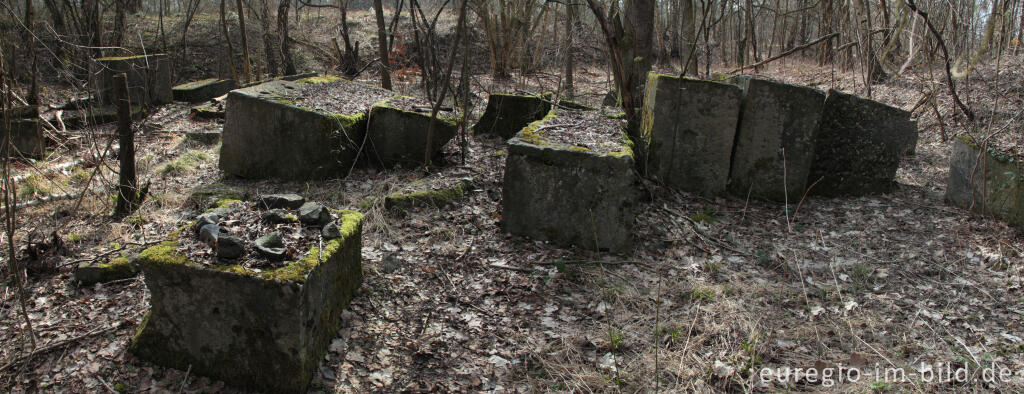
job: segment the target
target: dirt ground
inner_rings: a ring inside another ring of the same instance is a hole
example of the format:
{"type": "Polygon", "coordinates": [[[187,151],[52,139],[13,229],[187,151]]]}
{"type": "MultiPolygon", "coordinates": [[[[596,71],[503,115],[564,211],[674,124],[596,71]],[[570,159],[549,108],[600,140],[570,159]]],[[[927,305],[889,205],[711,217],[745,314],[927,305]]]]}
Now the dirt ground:
{"type": "MultiPolygon", "coordinates": [[[[358,170],[346,179],[304,183],[240,181],[217,171],[218,147],[186,141],[184,131],[222,127],[216,122],[191,119],[185,106],[170,104],[148,118],[137,141],[140,180],[151,182],[152,195],[137,213],[119,222],[109,218],[116,156],[50,171],[78,157],[105,157],[97,133],[112,133],[112,125],[90,129],[49,159],[19,170],[41,174],[22,182],[27,197],[80,189],[93,171],[99,177],[82,199],[51,202],[18,211],[18,247],[58,234],[69,249],[29,278],[27,308],[36,337],[32,352],[17,295],[9,281],[0,288],[0,391],[139,392],[239,392],[218,381],[141,361],[125,350],[150,302],[143,276],[84,288],[72,281],[71,266],[117,253],[133,254],[167,235],[197,214],[182,205],[193,188],[219,182],[241,186],[258,193],[294,192],[336,208],[357,209],[360,202],[417,184],[441,184],[472,176],[477,186],[468,196],[443,209],[425,208],[392,215],[375,206],[366,211],[362,256],[365,279],[312,385],[315,392],[476,391],[510,392],[591,391],[651,392],[774,391],[1024,391],[1024,236],[1006,224],[943,203],[951,144],[941,139],[967,133],[988,134],[1008,148],[1020,145],[1024,57],[1016,56],[978,70],[965,99],[984,120],[967,126],[942,89],[918,72],[873,87],[873,98],[914,112],[921,134],[915,155],[904,160],[897,174],[898,188],[892,194],[855,198],[809,198],[786,205],[734,198],[705,199],[647,183],[636,220],[636,249],[621,255],[562,248],[503,233],[500,229],[504,143],[470,136],[464,166],[456,143],[446,147],[449,164],[428,175],[412,170],[358,170]],[[936,85],[941,122],[929,105],[916,106],[923,92],[936,85]]],[[[855,74],[786,59],[757,72],[784,81],[865,94],[855,74]]],[[[557,86],[555,78],[543,75],[500,82],[477,76],[473,85],[478,92],[504,90],[545,91],[557,86]]],[[[580,70],[579,85],[586,103],[598,103],[610,83],[599,65],[580,70]]]]}

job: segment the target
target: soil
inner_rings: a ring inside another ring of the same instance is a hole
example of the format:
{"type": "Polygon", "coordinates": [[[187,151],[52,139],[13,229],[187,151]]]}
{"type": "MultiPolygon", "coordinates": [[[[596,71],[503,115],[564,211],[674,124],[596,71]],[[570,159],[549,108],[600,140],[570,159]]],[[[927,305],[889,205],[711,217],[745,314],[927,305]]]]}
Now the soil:
{"type": "Polygon", "coordinates": [[[364,112],[371,106],[376,103],[393,96],[395,93],[363,84],[344,81],[339,82],[317,83],[302,84],[301,90],[297,94],[295,100],[297,105],[326,113],[349,114],[364,112]]]}
{"type": "Polygon", "coordinates": [[[553,111],[557,117],[546,122],[535,131],[543,136],[544,142],[582,148],[602,154],[623,151],[628,144],[624,133],[625,121],[608,118],[595,111],[579,111],[557,108],[553,111]]]}

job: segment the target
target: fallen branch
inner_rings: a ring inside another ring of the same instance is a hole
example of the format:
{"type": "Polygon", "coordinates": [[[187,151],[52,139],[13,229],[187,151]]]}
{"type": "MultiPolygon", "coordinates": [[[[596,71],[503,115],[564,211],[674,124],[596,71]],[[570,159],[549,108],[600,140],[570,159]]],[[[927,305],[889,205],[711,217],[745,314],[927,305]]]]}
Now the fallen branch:
{"type": "Polygon", "coordinates": [[[950,57],[944,40],[931,22],[927,13],[918,8],[914,0],[907,0],[906,2],[909,8],[917,14],[924,20],[929,30],[936,39],[943,54],[946,77],[950,92],[953,99],[956,104],[966,117],[968,121],[974,121],[974,113],[962,102],[957,93],[951,70],[950,57]]]}
{"type": "Polygon", "coordinates": [[[764,65],[792,54],[806,49],[821,42],[835,37],[839,35],[839,33],[832,33],[820,37],[810,42],[801,45],[775,56],[752,65],[749,65],[735,69],[726,74],[734,74],[745,69],[756,68],[764,65]]]}

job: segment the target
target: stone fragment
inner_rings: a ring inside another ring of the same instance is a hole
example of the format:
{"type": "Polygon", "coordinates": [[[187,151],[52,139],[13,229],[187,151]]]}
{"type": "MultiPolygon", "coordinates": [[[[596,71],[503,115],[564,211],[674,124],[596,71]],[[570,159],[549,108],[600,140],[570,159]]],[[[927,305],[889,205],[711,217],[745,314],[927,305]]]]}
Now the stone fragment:
{"type": "Polygon", "coordinates": [[[259,200],[258,208],[264,208],[273,209],[277,208],[290,209],[296,209],[302,206],[305,202],[305,198],[297,194],[290,193],[288,194],[272,194],[262,195],[259,200]]]}
{"type": "Polygon", "coordinates": [[[585,250],[604,249],[614,251],[626,251],[631,247],[634,218],[633,203],[637,196],[635,188],[634,158],[630,143],[624,134],[620,121],[601,117],[594,112],[562,113],[556,110],[543,120],[533,123],[510,140],[504,177],[502,227],[507,232],[567,246],[572,245],[585,250]],[[597,134],[595,130],[578,127],[543,127],[556,124],[590,124],[606,122],[604,127],[614,131],[611,135],[597,134]],[[587,141],[600,141],[601,146],[586,148],[566,143],[560,138],[566,136],[582,137],[587,141]],[[584,122],[568,118],[571,116],[591,117],[584,122]]]}
{"type": "Polygon", "coordinates": [[[814,160],[807,183],[815,185],[809,193],[827,196],[858,196],[872,194],[888,193],[893,190],[896,171],[902,156],[914,150],[918,135],[916,123],[910,119],[910,112],[867,99],[830,89],[824,104],[820,127],[816,137],[814,160]]]}
{"type": "Polygon", "coordinates": [[[134,277],[138,272],[136,267],[129,258],[122,256],[103,263],[95,264],[87,262],[82,263],[77,266],[74,272],[74,280],[84,286],[88,286],[97,283],[104,283],[112,281],[134,277]]]}
{"type": "Polygon", "coordinates": [[[196,217],[196,223],[193,229],[198,233],[204,226],[213,224],[214,225],[218,224],[220,218],[220,214],[209,212],[200,215],[196,217]]]}
{"type": "Polygon", "coordinates": [[[171,88],[171,68],[169,58],[164,54],[115,57],[107,57],[95,59],[91,66],[92,84],[96,89],[96,98],[103,104],[113,104],[113,75],[126,72],[130,105],[135,106],[149,107],[169,103],[173,100],[173,94],[171,88]]]}
{"type": "Polygon", "coordinates": [[[285,257],[287,250],[284,246],[283,238],[280,232],[275,231],[258,238],[253,243],[260,255],[270,260],[275,261],[283,259],[285,257]]]}
{"type": "Polygon", "coordinates": [[[504,94],[491,94],[488,99],[488,103],[485,111],[478,122],[473,128],[473,132],[478,135],[491,134],[499,136],[503,139],[509,139],[530,123],[540,119],[547,115],[551,108],[550,95],[537,96],[504,94]]]}
{"type": "Polygon", "coordinates": [[[742,88],[744,94],[730,172],[729,189],[733,195],[779,201],[797,202],[804,194],[814,155],[814,144],[825,96],[822,92],[812,88],[747,77],[739,77],[732,81],[742,88]]]}
{"type": "Polygon", "coordinates": [[[10,156],[15,157],[41,158],[46,152],[47,140],[42,131],[40,123],[38,119],[11,119],[9,130],[6,125],[0,123],[0,146],[6,146],[9,136],[10,138],[12,151],[10,156]]]}
{"type": "Polygon", "coordinates": [[[332,239],[337,238],[341,236],[341,229],[336,223],[332,222],[324,226],[321,230],[321,236],[325,239],[332,239]]]}
{"type": "Polygon", "coordinates": [[[954,141],[945,199],[952,205],[970,210],[974,212],[996,217],[1018,227],[1024,226],[1024,166],[1020,158],[1011,156],[992,149],[983,147],[966,137],[961,137],[954,141]]]}
{"type": "Polygon", "coordinates": [[[236,236],[230,235],[223,235],[218,238],[217,243],[217,257],[227,259],[235,259],[241,257],[244,253],[244,243],[242,239],[236,236]]]}
{"type": "Polygon", "coordinates": [[[217,244],[217,240],[221,233],[221,229],[218,225],[214,224],[206,224],[200,228],[199,233],[199,237],[200,241],[209,245],[214,246],[217,244]]]}
{"type": "MultiPolygon", "coordinates": [[[[370,159],[371,164],[379,164],[387,168],[398,166],[413,168],[423,164],[427,146],[427,137],[430,120],[430,112],[417,112],[404,107],[400,103],[412,101],[411,97],[399,97],[374,105],[370,111],[367,130],[371,144],[370,159]]],[[[457,118],[450,112],[439,112],[434,127],[429,149],[429,157],[435,158],[440,154],[441,148],[457,134],[457,118]]]]}
{"type": "Polygon", "coordinates": [[[299,221],[305,224],[314,225],[319,225],[321,226],[327,224],[331,219],[331,214],[327,208],[320,204],[312,202],[307,202],[298,209],[298,213],[299,221]]]}
{"type": "Polygon", "coordinates": [[[640,134],[648,145],[647,172],[665,184],[678,190],[696,193],[706,196],[716,196],[725,192],[728,179],[734,140],[742,95],[740,88],[730,84],[676,77],[654,73],[649,73],[640,134]]]}
{"type": "Polygon", "coordinates": [[[204,102],[223,95],[236,88],[235,81],[228,79],[209,78],[203,80],[195,81],[175,86],[172,88],[173,98],[176,101],[184,101],[190,103],[197,103],[204,102]]]}
{"type": "Polygon", "coordinates": [[[361,233],[363,216],[357,212],[343,211],[340,216],[341,237],[323,242],[322,247],[314,247],[300,259],[277,268],[254,271],[238,265],[206,265],[190,261],[178,251],[179,240],[176,234],[163,243],[147,249],[138,257],[150,292],[151,309],[142,320],[130,346],[130,351],[142,360],[222,381],[238,388],[263,392],[305,392],[340,327],[342,312],[356,294],[362,280],[361,257],[361,233]]]}
{"type": "Polygon", "coordinates": [[[272,209],[265,212],[261,215],[261,221],[265,223],[271,224],[288,223],[293,223],[298,221],[298,217],[282,209],[272,209]]]}

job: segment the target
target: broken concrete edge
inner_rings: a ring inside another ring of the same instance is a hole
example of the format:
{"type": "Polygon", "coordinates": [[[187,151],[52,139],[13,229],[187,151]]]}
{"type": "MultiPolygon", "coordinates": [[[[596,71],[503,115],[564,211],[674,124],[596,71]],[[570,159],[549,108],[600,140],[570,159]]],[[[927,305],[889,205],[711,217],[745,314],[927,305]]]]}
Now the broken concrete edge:
{"type": "MultiPolygon", "coordinates": [[[[486,107],[484,113],[475,125],[468,129],[473,134],[484,134],[477,128],[486,123],[495,123],[495,119],[488,119],[489,114],[487,110],[491,108],[492,105],[498,105],[498,102],[504,102],[506,98],[514,100],[531,99],[539,100],[547,105],[547,111],[545,114],[550,112],[551,102],[553,98],[553,92],[547,92],[534,95],[528,94],[494,93],[489,95],[486,107]]],[[[490,133],[489,131],[485,133],[490,133]]]]}
{"type": "Polygon", "coordinates": [[[515,135],[513,139],[520,142],[540,147],[554,147],[560,149],[569,150],[599,156],[628,157],[632,160],[635,160],[634,151],[635,145],[624,129],[620,131],[625,142],[620,150],[607,153],[599,153],[587,148],[551,142],[545,139],[543,130],[541,129],[545,123],[558,117],[554,111],[550,111],[546,116],[539,120],[532,122],[515,135]]]}
{"type": "Polygon", "coordinates": [[[237,201],[248,200],[252,195],[248,190],[242,187],[223,184],[224,183],[211,183],[213,184],[203,185],[195,188],[186,200],[184,205],[199,211],[205,211],[224,200],[235,200],[237,201]]]}
{"type": "Polygon", "coordinates": [[[172,87],[172,90],[179,90],[177,91],[185,90],[185,91],[203,87],[213,84],[231,80],[226,79],[214,78],[206,78],[208,79],[199,80],[185,83],[177,85],[172,87]]]}
{"type": "MultiPolygon", "coordinates": [[[[395,95],[372,105],[370,109],[371,117],[375,110],[378,111],[383,108],[400,112],[410,116],[430,118],[430,113],[418,112],[399,108],[391,104],[391,101],[397,99],[415,99],[414,97],[399,95],[395,95]]],[[[450,127],[457,127],[460,121],[463,119],[463,115],[442,115],[440,111],[436,117],[437,121],[441,122],[450,127]]]]}
{"type": "Polygon", "coordinates": [[[682,82],[687,81],[713,83],[722,85],[737,86],[724,80],[706,80],[687,77],[679,78],[681,77],[655,72],[653,71],[648,73],[648,77],[643,106],[641,110],[640,129],[640,135],[645,145],[650,145],[651,131],[654,122],[653,115],[653,108],[649,108],[649,103],[654,102],[654,96],[657,91],[658,80],[663,79],[682,82]]]}
{"type": "Polygon", "coordinates": [[[944,200],[950,205],[962,208],[980,214],[997,218],[1017,227],[1024,227],[1024,163],[1020,159],[989,147],[980,146],[969,137],[959,137],[954,141],[950,159],[949,175],[944,200]]]}
{"type": "MultiPolygon", "coordinates": [[[[471,179],[463,179],[457,184],[448,188],[433,189],[416,191],[405,193],[393,193],[386,196],[383,200],[384,208],[388,210],[403,211],[407,209],[416,207],[429,206],[440,209],[457,200],[463,197],[471,191],[475,182],[471,179]]],[[[357,208],[363,211],[368,211],[380,200],[375,198],[369,198],[359,203],[357,208]]]]}
{"type": "MultiPolygon", "coordinates": [[[[1024,162],[1024,158],[1005,151],[999,150],[998,148],[986,143],[979,144],[976,137],[969,135],[963,135],[955,137],[956,139],[963,142],[975,150],[985,149],[990,157],[998,162],[1006,164],[1011,164],[1024,162]]],[[[1018,174],[1018,176],[1024,177],[1024,173],[1018,174]]]]}
{"type": "Polygon", "coordinates": [[[226,115],[226,111],[217,109],[213,106],[208,104],[204,104],[191,107],[190,112],[195,116],[202,119],[224,119],[226,115]]]}
{"type": "Polygon", "coordinates": [[[355,127],[367,119],[369,108],[363,111],[346,114],[317,111],[311,108],[298,105],[291,97],[279,94],[272,94],[265,96],[240,89],[229,92],[229,96],[233,96],[244,97],[245,99],[256,100],[272,105],[285,107],[290,110],[295,110],[314,114],[325,118],[326,120],[322,126],[320,131],[324,133],[328,133],[340,129],[345,130],[362,129],[355,127]]]}
{"type": "Polygon", "coordinates": [[[181,233],[192,226],[186,226],[170,234],[167,239],[159,244],[146,249],[138,256],[138,262],[144,273],[150,267],[168,265],[183,265],[202,270],[212,270],[277,282],[287,282],[304,283],[310,272],[338,251],[348,238],[360,235],[363,223],[364,215],[358,212],[349,210],[341,210],[339,216],[341,237],[326,242],[321,250],[318,246],[311,247],[307,255],[299,260],[288,262],[284,267],[258,272],[250,271],[238,264],[230,265],[205,265],[191,261],[177,250],[181,233]]]}
{"type": "Polygon", "coordinates": [[[102,263],[96,264],[85,262],[78,265],[74,273],[74,279],[83,286],[88,286],[98,283],[104,283],[116,280],[131,278],[138,273],[137,264],[127,256],[123,254],[119,256],[102,263]]]}

